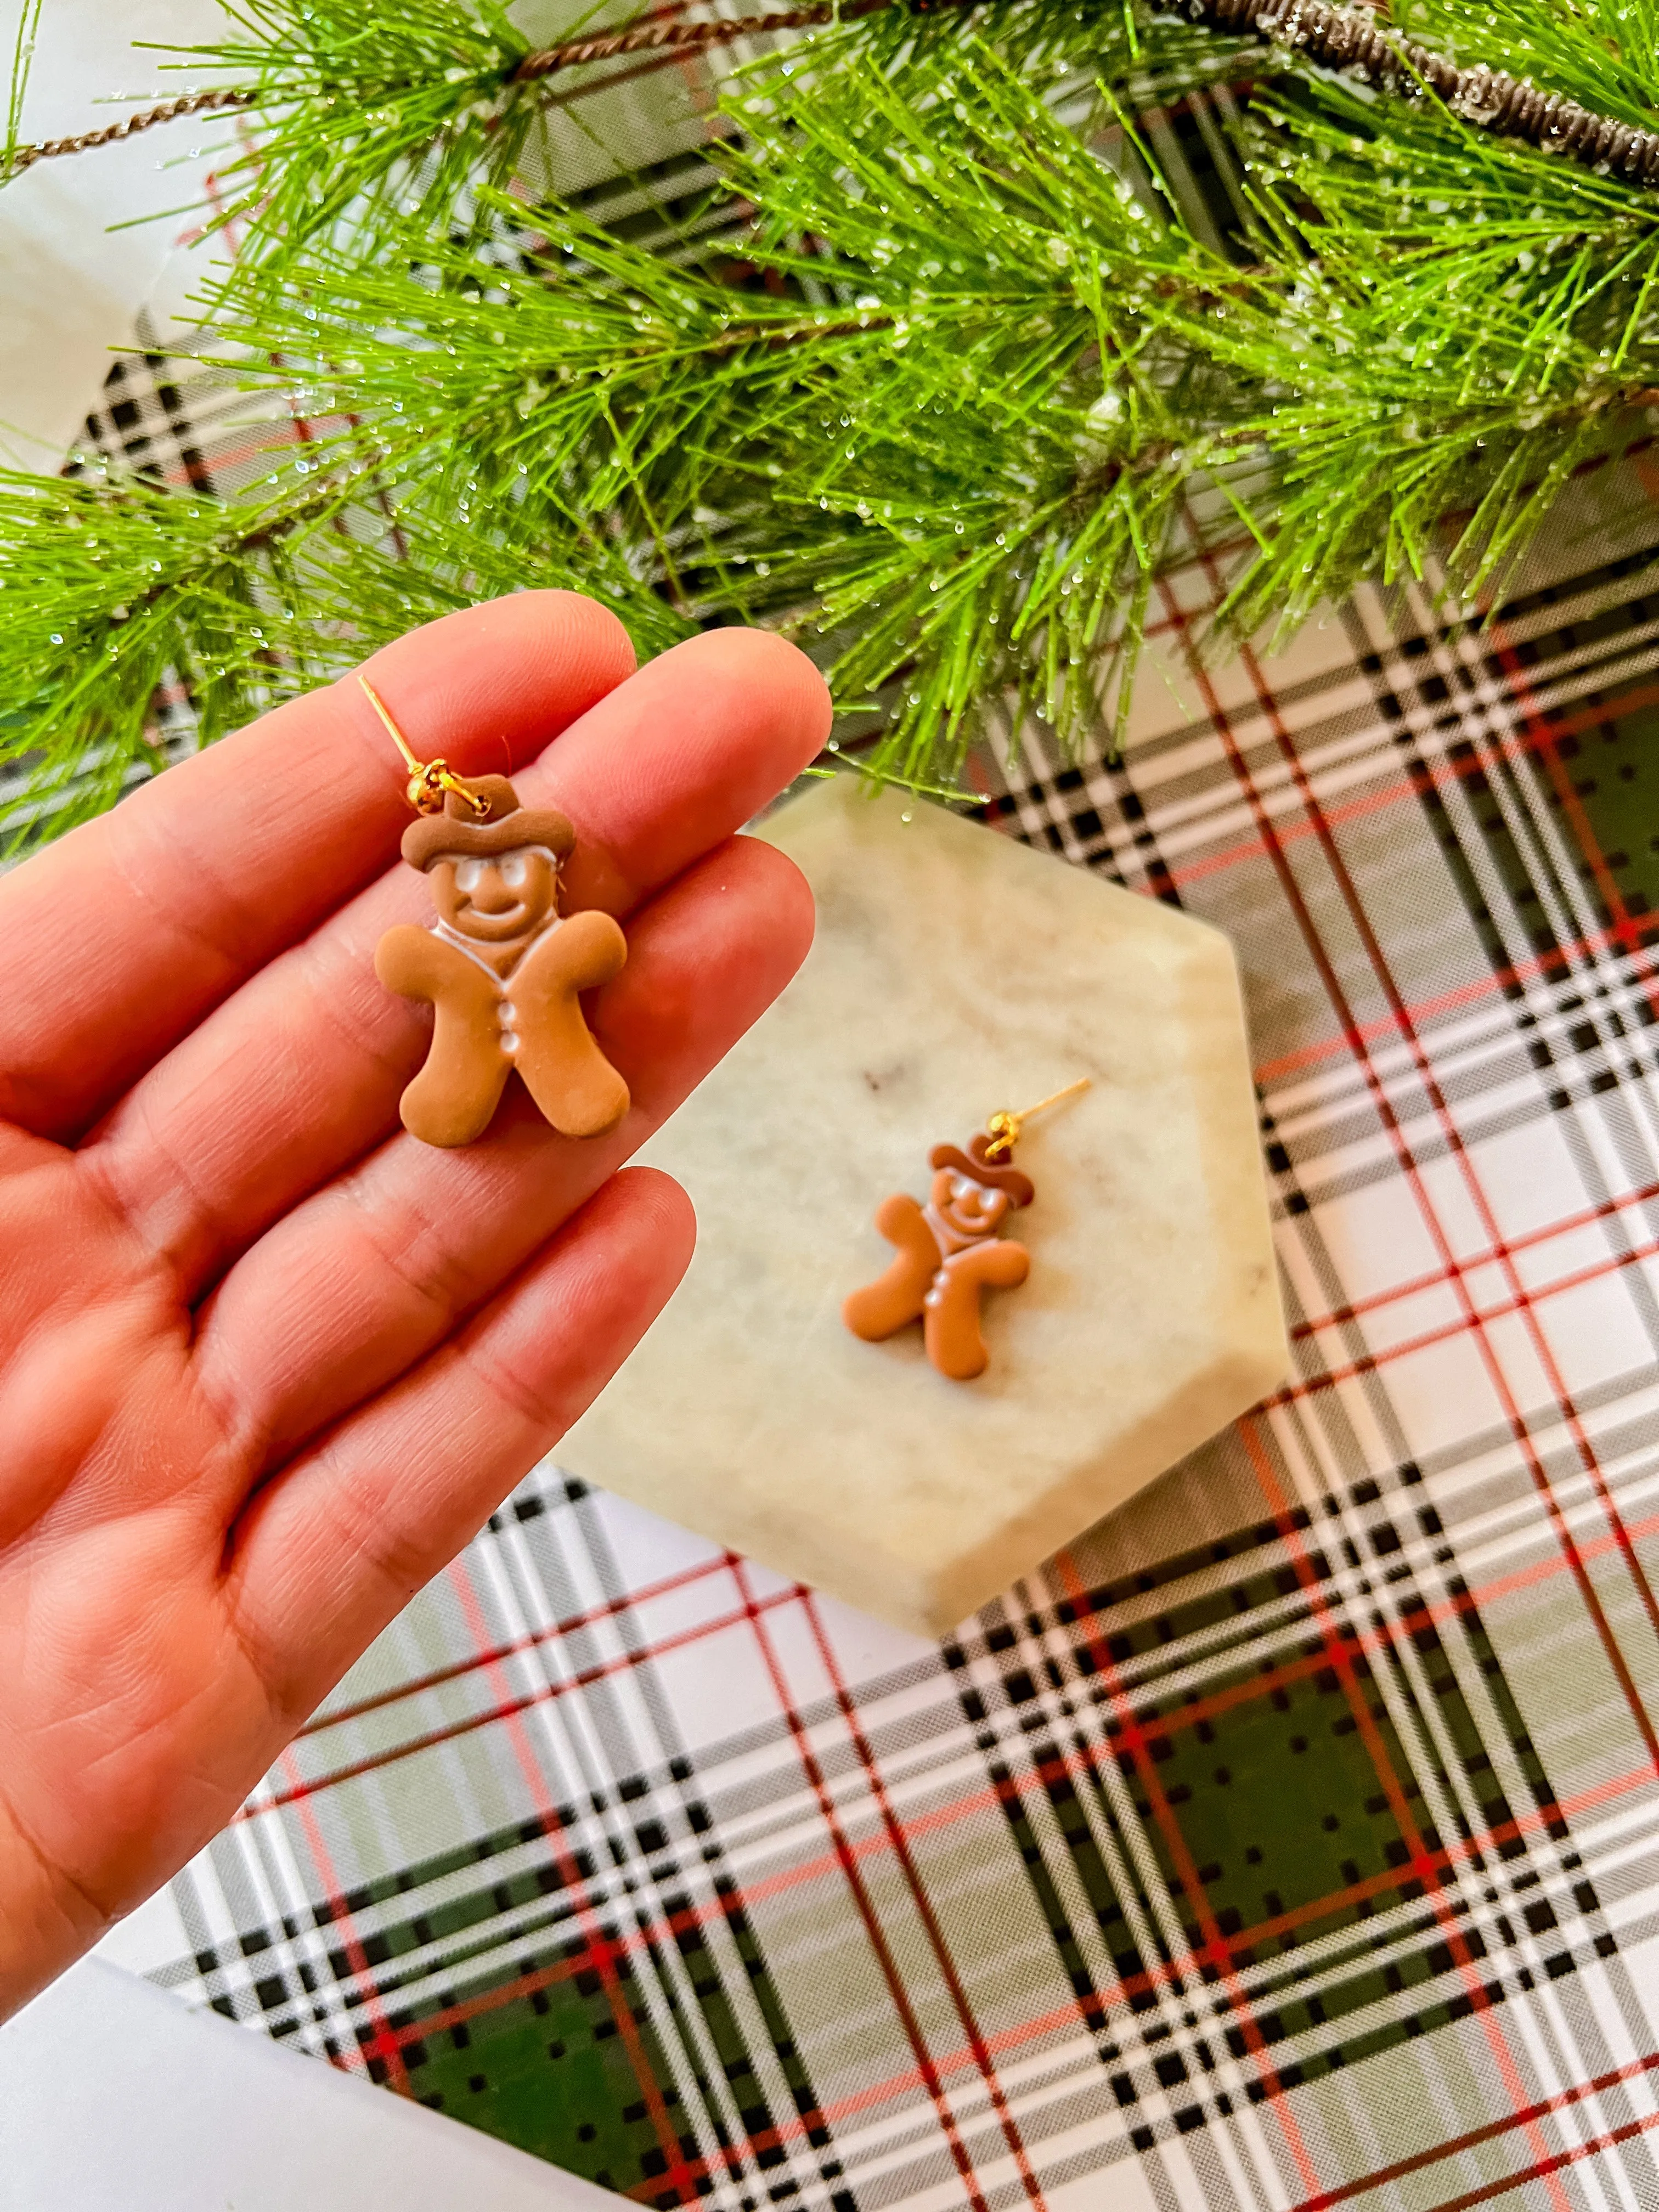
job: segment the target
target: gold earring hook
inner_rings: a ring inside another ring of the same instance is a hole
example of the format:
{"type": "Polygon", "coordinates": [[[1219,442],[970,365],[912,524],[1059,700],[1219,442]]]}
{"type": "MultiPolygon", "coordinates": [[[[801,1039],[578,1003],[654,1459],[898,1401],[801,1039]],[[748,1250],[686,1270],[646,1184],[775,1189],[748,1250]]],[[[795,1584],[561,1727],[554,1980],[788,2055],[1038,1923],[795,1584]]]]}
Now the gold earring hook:
{"type": "Polygon", "coordinates": [[[415,754],[382,700],[365,676],[358,673],[358,683],[411,771],[404,789],[410,804],[422,815],[442,811],[447,793],[453,792],[465,799],[478,820],[489,818],[489,803],[439,758],[422,764],[415,754]]]}
{"type": "Polygon", "coordinates": [[[1017,1112],[1005,1109],[992,1114],[986,1125],[988,1139],[984,1156],[988,1162],[1009,1158],[1019,1139],[1024,1122],[1090,1086],[1092,1079],[1085,1076],[1066,1086],[1032,1106],[1017,1112]]]}

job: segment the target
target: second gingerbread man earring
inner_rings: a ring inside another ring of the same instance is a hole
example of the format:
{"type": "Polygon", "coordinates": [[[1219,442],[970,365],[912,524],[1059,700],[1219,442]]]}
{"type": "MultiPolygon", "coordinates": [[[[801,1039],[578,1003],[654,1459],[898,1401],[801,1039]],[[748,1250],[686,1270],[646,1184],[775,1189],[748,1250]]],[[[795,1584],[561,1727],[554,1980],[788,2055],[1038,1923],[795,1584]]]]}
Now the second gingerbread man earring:
{"type": "Polygon", "coordinates": [[[999,1235],[1011,1211],[1030,1205],[1035,1194],[1030,1179],[1008,1164],[1025,1119],[1090,1085],[1086,1077],[1022,1113],[996,1113],[963,1152],[953,1145],[937,1146],[929,1157],[934,1176],[926,1205],[902,1193],[885,1199],[875,1216],[875,1228],[896,1248],[895,1258],[879,1279],[852,1293],[843,1304],[843,1321],[851,1333],[867,1341],[880,1341],[920,1318],[928,1360],[939,1373],[954,1381],[972,1380],[983,1371],[990,1359],[979,1322],[981,1289],[1019,1286],[1030,1273],[1030,1256],[1023,1244],[999,1235]]]}
{"type": "Polygon", "coordinates": [[[432,1005],[435,1026],[425,1065],[401,1095],[400,1117],[411,1135],[437,1147],[463,1146],[485,1133],[515,1068],[545,1119],[563,1135],[601,1135],[620,1121],[630,1105],[628,1085],[605,1058],[587,1028],[578,994],[610,981],[626,963],[627,942],[616,920],[595,910],[565,917],[559,913],[560,868],[574,845],[574,826],[561,812],[522,807],[509,781],[496,775],[465,781],[440,761],[421,764],[366,678],[358,680],[411,769],[407,793],[419,816],[403,834],[402,856],[428,879],[438,918],[429,928],[405,923],[389,929],[376,948],[375,971],[391,991],[432,1005]]]}

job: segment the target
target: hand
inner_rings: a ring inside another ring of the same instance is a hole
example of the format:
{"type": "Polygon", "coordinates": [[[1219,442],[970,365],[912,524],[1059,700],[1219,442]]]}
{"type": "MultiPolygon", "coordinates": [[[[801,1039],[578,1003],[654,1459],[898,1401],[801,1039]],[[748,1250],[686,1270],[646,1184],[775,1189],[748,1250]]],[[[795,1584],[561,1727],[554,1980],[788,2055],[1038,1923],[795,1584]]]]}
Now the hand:
{"type": "Polygon", "coordinates": [[[422,758],[441,753],[461,775],[509,771],[525,803],[556,804],[577,825],[567,902],[629,918],[629,964],[592,1004],[594,1035],[632,1087],[633,1109],[612,1134],[583,1143],[555,1136],[515,1084],[485,1139],[459,1152],[429,1150],[398,1127],[398,1102],[430,1034],[421,1013],[375,980],[374,949],[388,924],[425,915],[425,888],[398,860],[404,773],[355,681],[307,696],[181,766],[0,881],[0,2018],[27,1997],[205,1844],[342,1673],[592,1399],[678,1282],[695,1238],[690,1203],[665,1176],[619,1167],[772,1000],[811,940],[811,894],[781,854],[732,834],[809,761],[828,732],[828,699],[811,665],[779,639],[726,629],[685,643],[637,673],[620,626],[586,600],[532,592],[447,617],[374,656],[374,681],[422,758]]]}

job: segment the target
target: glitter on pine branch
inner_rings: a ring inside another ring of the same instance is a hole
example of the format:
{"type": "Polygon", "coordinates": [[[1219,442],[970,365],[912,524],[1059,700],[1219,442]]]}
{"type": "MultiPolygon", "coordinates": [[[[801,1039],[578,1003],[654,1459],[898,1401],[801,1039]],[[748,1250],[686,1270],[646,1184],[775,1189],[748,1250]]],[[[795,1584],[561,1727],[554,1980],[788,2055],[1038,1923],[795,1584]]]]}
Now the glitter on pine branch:
{"type": "MultiPolygon", "coordinates": [[[[827,665],[843,708],[842,738],[876,774],[948,785],[980,730],[1036,717],[1069,750],[1109,744],[1122,726],[1152,595],[1196,544],[1224,563],[1231,593],[1206,642],[1293,623],[1363,579],[1417,578],[1491,599],[1570,477],[1644,431],[1659,386],[1659,200],[1638,179],[1659,70],[1647,0],[1407,0],[1389,34],[1392,89],[1332,64],[1337,11],[1217,0],[1250,35],[1115,0],[981,0],[970,15],[886,8],[823,29],[741,72],[724,91],[724,186],[645,245],[561,204],[523,204],[544,114],[532,46],[493,9],[424,0],[366,21],[356,0],[245,0],[242,38],[216,62],[263,87],[261,162],[239,204],[253,237],[214,304],[219,335],[246,362],[277,360],[331,431],[246,498],[216,502],[112,481],[100,489],[102,568],[77,558],[50,484],[0,501],[0,569],[27,582],[0,635],[0,675],[76,806],[77,745],[98,767],[91,805],[149,767],[148,684],[163,669],[210,684],[208,730],[325,676],[410,621],[519,581],[567,582],[607,600],[648,651],[698,623],[755,619],[788,629],[827,665]],[[1628,129],[1589,148],[1623,161],[1560,160],[1452,111],[1426,80],[1479,51],[1628,129]],[[1173,128],[1200,133],[1212,173],[1203,193],[1170,157],[1173,128]],[[140,596],[149,646],[122,641],[140,596]]],[[[10,724],[0,753],[33,775],[10,724]]]]}

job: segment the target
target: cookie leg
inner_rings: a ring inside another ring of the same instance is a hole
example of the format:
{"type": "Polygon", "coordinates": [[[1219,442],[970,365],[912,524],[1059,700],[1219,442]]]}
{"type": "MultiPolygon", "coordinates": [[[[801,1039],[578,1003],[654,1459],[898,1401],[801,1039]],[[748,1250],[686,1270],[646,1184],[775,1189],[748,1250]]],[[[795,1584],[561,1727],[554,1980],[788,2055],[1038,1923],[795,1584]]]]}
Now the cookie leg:
{"type": "Polygon", "coordinates": [[[445,1149],[465,1146],[482,1136],[494,1117],[508,1070],[507,1062],[497,1054],[489,1055],[446,1050],[441,1015],[426,1063],[402,1093],[398,1111],[404,1127],[422,1142],[445,1149]]]}
{"type": "Polygon", "coordinates": [[[574,994],[546,1018],[544,1049],[529,1064],[520,1056],[520,1071],[544,1115],[557,1131],[572,1137],[593,1137],[615,1127],[629,1109],[630,1094],[625,1080],[607,1060],[588,1030],[579,1002],[574,994]]]}
{"type": "Polygon", "coordinates": [[[406,923],[389,929],[376,948],[375,969],[388,990],[433,1007],[434,1030],[424,1066],[403,1092],[399,1111],[405,1127],[420,1140],[441,1148],[465,1146],[483,1134],[494,1115],[507,1074],[507,1063],[500,1050],[495,983],[477,964],[428,931],[406,923]]]}
{"type": "Polygon", "coordinates": [[[990,1359],[981,1327],[981,1290],[985,1287],[1014,1288],[1026,1279],[1030,1261],[1024,1248],[1013,1240],[989,1242],[954,1259],[946,1273],[945,1281],[929,1295],[926,1311],[925,1334],[929,1359],[939,1372],[953,1380],[971,1380],[984,1371],[990,1359]]]}
{"type": "Polygon", "coordinates": [[[510,983],[519,1043],[515,1062],[538,1108],[555,1129],[572,1137],[596,1136],[615,1127],[628,1111],[631,1098],[626,1081],[607,1060],[588,1029],[578,994],[611,981],[626,962],[626,942],[620,927],[610,917],[592,912],[571,917],[550,935],[544,949],[538,947],[510,983]]]}
{"type": "Polygon", "coordinates": [[[980,1325],[978,1283],[971,1279],[948,1280],[933,1302],[926,1306],[924,1322],[925,1344],[930,1361],[939,1373],[952,1380],[970,1380],[979,1376],[988,1364],[989,1355],[980,1325]]]}

